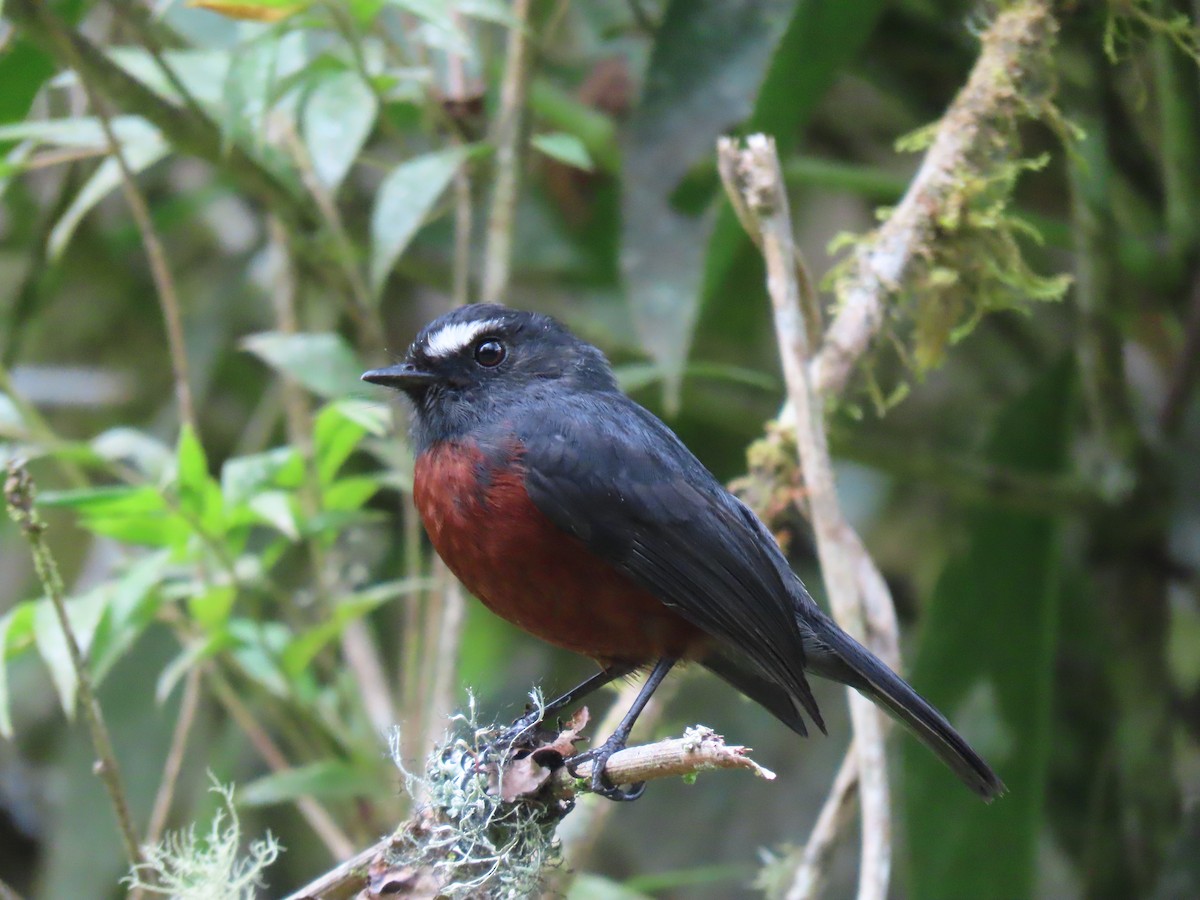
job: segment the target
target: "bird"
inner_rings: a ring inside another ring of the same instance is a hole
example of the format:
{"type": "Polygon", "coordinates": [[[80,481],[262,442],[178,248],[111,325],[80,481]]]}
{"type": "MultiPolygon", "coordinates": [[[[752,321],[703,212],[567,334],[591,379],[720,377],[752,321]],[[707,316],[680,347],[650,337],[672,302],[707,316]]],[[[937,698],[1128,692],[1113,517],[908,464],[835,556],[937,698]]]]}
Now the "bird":
{"type": "Polygon", "coordinates": [[[413,403],[414,503],[433,547],[465,587],[489,609],[539,639],[595,660],[600,671],[536,712],[542,716],[565,708],[612,680],[649,669],[645,684],[609,739],[567,761],[570,767],[592,760],[591,789],[612,800],[635,800],[645,784],[622,787],[610,783],[603,769],[609,757],[625,746],[634,722],[657,687],[679,662],[696,662],[721,678],[801,736],[808,735],[808,722],[828,733],[809,683],[810,674],[857,689],[905,725],[970,789],[988,802],[1006,791],[1002,781],[938,710],[822,610],[790,567],[771,532],[748,506],[729,492],[662,420],[621,392],[605,354],[548,315],[492,304],[469,304],[445,313],[422,328],[399,363],[362,374],[363,381],[401,391],[413,403]]]}

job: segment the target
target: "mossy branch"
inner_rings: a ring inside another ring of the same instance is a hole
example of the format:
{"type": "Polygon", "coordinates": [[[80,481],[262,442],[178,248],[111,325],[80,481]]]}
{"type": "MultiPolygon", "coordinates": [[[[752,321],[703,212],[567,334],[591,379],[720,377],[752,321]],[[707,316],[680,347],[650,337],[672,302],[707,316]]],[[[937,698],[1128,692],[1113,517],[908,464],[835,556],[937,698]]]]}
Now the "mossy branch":
{"type": "Polygon", "coordinates": [[[982,36],[982,51],[967,81],[940,121],[908,141],[908,146],[928,145],[927,153],[907,192],[879,229],[863,239],[853,239],[853,253],[835,275],[839,309],[810,368],[816,392],[829,396],[842,392],[856,364],[888,321],[893,301],[910,297],[914,301],[919,365],[935,363],[944,344],[974,322],[980,312],[1014,303],[1013,290],[1024,297],[1057,297],[1067,288],[1065,279],[1041,279],[1025,268],[1014,238],[1021,226],[1004,212],[1017,174],[1029,165],[1017,157],[1016,123],[1023,118],[1044,118],[1061,125],[1051,101],[1054,91],[1052,52],[1058,28],[1048,0],[1024,0],[1002,11],[982,36]]]}

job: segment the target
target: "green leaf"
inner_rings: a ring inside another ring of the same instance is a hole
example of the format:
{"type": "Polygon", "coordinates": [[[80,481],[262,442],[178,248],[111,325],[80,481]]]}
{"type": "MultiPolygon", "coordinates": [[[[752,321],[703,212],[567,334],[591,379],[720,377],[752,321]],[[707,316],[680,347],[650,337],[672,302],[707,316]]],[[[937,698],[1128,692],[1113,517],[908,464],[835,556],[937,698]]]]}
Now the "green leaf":
{"type": "MultiPolygon", "coordinates": [[[[161,59],[197,103],[208,112],[219,116],[223,107],[225,85],[233,56],[228,49],[185,49],[162,49],[161,59]]],[[[176,104],[181,103],[183,99],[155,55],[142,47],[130,46],[111,48],[108,52],[110,58],[130,75],[166,99],[176,104]]]]}
{"type": "Polygon", "coordinates": [[[696,163],[713,158],[715,137],[748,114],[773,51],[787,24],[796,0],[727,0],[721,3],[696,3],[689,0],[673,0],[658,31],[640,103],[632,116],[623,152],[622,244],[621,263],[636,328],[644,350],[665,372],[665,394],[669,410],[677,405],[681,378],[698,312],[704,247],[712,224],[711,217],[682,215],[671,202],[677,185],[696,163]]]}
{"type": "Polygon", "coordinates": [[[283,491],[262,491],[252,497],[247,504],[248,508],[258,516],[259,520],[274,527],[291,540],[298,541],[301,536],[293,495],[283,491]]]}
{"type": "Polygon", "coordinates": [[[192,618],[207,632],[221,629],[229,619],[237,594],[235,587],[228,585],[220,585],[211,587],[200,593],[190,596],[187,601],[188,611],[192,618]]]}
{"type": "Polygon", "coordinates": [[[15,606],[0,618],[0,736],[11,739],[13,735],[7,673],[7,664],[9,660],[32,643],[34,632],[34,623],[36,606],[36,602],[25,602],[15,606]]]}
{"type": "Polygon", "coordinates": [[[198,518],[203,518],[205,513],[205,496],[211,481],[209,474],[207,459],[200,441],[190,425],[184,425],[180,433],[176,457],[177,467],[176,478],[181,507],[184,511],[198,518]]]}
{"type": "Polygon", "coordinates": [[[370,476],[357,476],[338,480],[327,487],[323,492],[322,501],[323,509],[333,512],[358,510],[382,488],[378,478],[370,476]]]}
{"type": "MultiPolygon", "coordinates": [[[[36,146],[46,146],[85,149],[107,149],[108,143],[99,119],[85,116],[59,119],[40,119],[18,122],[0,126],[0,142],[27,141],[36,146]]],[[[142,117],[128,115],[111,118],[110,124],[116,138],[120,144],[149,142],[159,135],[158,130],[142,117]]]]}
{"type": "Polygon", "coordinates": [[[284,671],[291,677],[295,677],[305,670],[323,647],[340,636],[347,624],[368,614],[381,605],[397,597],[428,588],[431,583],[429,579],[410,578],[384,583],[354,594],[334,606],[331,616],[326,620],[292,638],[283,652],[281,660],[284,671]]]}
{"type": "MultiPolygon", "coordinates": [[[[329,484],[369,430],[376,435],[381,433],[369,419],[364,419],[364,404],[349,404],[342,402],[327,405],[318,413],[314,426],[314,449],[320,482],[324,485],[329,484]]],[[[378,408],[373,406],[367,406],[370,411],[378,408]]]]}
{"type": "Polygon", "coordinates": [[[378,791],[378,780],[376,775],[350,763],[336,760],[326,760],[308,765],[276,772],[253,781],[238,790],[237,799],[239,806],[263,806],[289,802],[307,796],[322,798],[344,798],[372,795],[378,791]]]}
{"type": "Polygon", "coordinates": [[[226,461],[221,469],[221,489],[226,505],[231,508],[244,504],[258,492],[271,488],[296,488],[302,483],[304,476],[304,462],[299,452],[293,447],[279,447],[262,453],[233,458],[226,461]]]}
{"type": "MultiPolygon", "coordinates": [[[[71,719],[75,712],[78,677],[68,643],[52,601],[45,598],[36,605],[33,623],[35,643],[38,651],[50,674],[65,714],[71,719]]],[[[81,596],[66,601],[67,617],[74,637],[85,659],[94,633],[105,610],[106,592],[99,588],[81,596]]]]}
{"type": "Polygon", "coordinates": [[[574,878],[567,893],[566,900],[651,900],[651,896],[624,886],[608,878],[588,873],[581,873],[574,878]]]}
{"type": "Polygon", "coordinates": [[[158,588],[170,562],[170,553],[165,550],[145,556],[117,579],[103,586],[105,593],[104,614],[92,639],[91,656],[91,673],[96,684],[101,683],[112,667],[133,645],[153,621],[162,601],[162,596],[158,588]]]}
{"type": "Polygon", "coordinates": [[[584,143],[575,135],[561,132],[535,135],[531,140],[531,145],[540,152],[564,164],[589,172],[593,171],[594,164],[584,143]]]}
{"type": "Polygon", "coordinates": [[[303,134],[316,176],[329,188],[335,190],[347,174],[372,130],[377,112],[377,101],[374,93],[356,72],[344,70],[331,73],[320,79],[310,94],[304,107],[303,134]]]}
{"type": "MultiPolygon", "coordinates": [[[[1006,782],[1010,793],[989,807],[959,785],[936,758],[913,740],[904,743],[904,801],[911,858],[908,896],[927,898],[1012,898],[1033,896],[1044,823],[1059,602],[1060,523],[1045,516],[986,506],[971,513],[965,549],[948,562],[931,599],[912,676],[913,685],[953,721],[1006,782]]],[[[1073,395],[1071,366],[1057,365],[1001,415],[993,427],[987,453],[988,461],[1004,468],[1047,475],[1061,472],[1066,464],[1073,395]]]]}
{"type": "Polygon", "coordinates": [[[239,27],[239,33],[249,37],[236,48],[224,84],[220,122],[226,142],[238,144],[278,176],[290,182],[294,180],[292,164],[287,154],[266,140],[266,120],[281,87],[304,66],[308,58],[306,35],[301,31],[288,31],[281,34],[275,29],[249,23],[239,27]]]}
{"type": "Polygon", "coordinates": [[[103,432],[90,442],[91,447],[101,459],[133,469],[150,480],[157,481],[165,474],[173,456],[171,450],[166,444],[145,432],[134,428],[118,427],[103,432]]]}
{"type": "Polygon", "coordinates": [[[467,148],[455,147],[413,158],[399,165],[388,174],[378,190],[371,220],[371,285],[376,294],[380,292],[393,266],[407,247],[468,155],[467,148]]]}
{"type": "Polygon", "coordinates": [[[151,485],[129,487],[111,487],[59,492],[47,492],[39,497],[39,506],[74,508],[81,516],[80,524],[90,531],[130,543],[158,546],[175,546],[187,540],[192,529],[182,517],[170,510],[160,490],[151,485]]]}
{"type": "Polygon", "coordinates": [[[160,705],[165,703],[177,683],[198,663],[211,658],[234,645],[235,641],[226,629],[209,633],[203,641],[194,643],[188,646],[173,660],[163,668],[156,683],[155,698],[160,705]]]}
{"type": "MultiPolygon", "coordinates": [[[[56,260],[61,256],[80,221],[93,207],[119,186],[123,177],[119,166],[114,158],[109,157],[98,166],[53,227],[47,243],[50,258],[56,260]]],[[[170,147],[156,130],[142,137],[121,141],[122,156],[130,172],[135,175],[148,168],[166,156],[170,147]]]]}
{"type": "Polygon", "coordinates": [[[277,332],[263,332],[243,339],[242,347],[257,356],[277,371],[289,376],[317,395],[328,398],[336,398],[360,391],[362,387],[360,376],[364,369],[349,345],[340,335],[333,333],[310,333],[288,334],[277,332]]]}

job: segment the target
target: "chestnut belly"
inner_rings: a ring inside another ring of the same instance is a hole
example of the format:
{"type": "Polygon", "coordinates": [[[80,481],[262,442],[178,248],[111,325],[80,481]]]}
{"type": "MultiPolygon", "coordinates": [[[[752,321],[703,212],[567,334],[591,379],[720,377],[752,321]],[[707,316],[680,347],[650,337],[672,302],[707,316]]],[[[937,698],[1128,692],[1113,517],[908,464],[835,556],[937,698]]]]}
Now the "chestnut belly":
{"type": "Polygon", "coordinates": [[[414,500],[435,549],[467,589],[495,613],[549,643],[594,658],[602,664],[617,662],[645,663],[664,656],[680,658],[702,655],[705,635],[619,571],[590,552],[582,542],[556,527],[530,500],[524,486],[524,473],[516,466],[487,471],[480,468],[484,458],[478,450],[458,444],[442,444],[419,456],[414,475],[414,500]]]}

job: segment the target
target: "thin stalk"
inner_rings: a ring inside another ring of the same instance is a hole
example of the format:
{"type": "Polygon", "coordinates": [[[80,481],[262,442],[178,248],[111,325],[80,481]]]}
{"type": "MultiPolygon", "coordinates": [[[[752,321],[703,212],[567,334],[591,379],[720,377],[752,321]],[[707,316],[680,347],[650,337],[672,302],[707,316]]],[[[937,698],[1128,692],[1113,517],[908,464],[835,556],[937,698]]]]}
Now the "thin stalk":
{"type": "Polygon", "coordinates": [[[77,695],[97,758],[94,770],[104,784],[114,811],[127,858],[131,866],[140,865],[143,860],[120,769],[101,707],[95,693],[90,670],[67,613],[64,586],[57,565],[44,537],[46,525],[34,508],[35,486],[22,461],[14,460],[9,464],[5,486],[5,497],[9,515],[20,528],[30,547],[38,577],[55,610],[71,660],[77,683],[77,695]]]}

